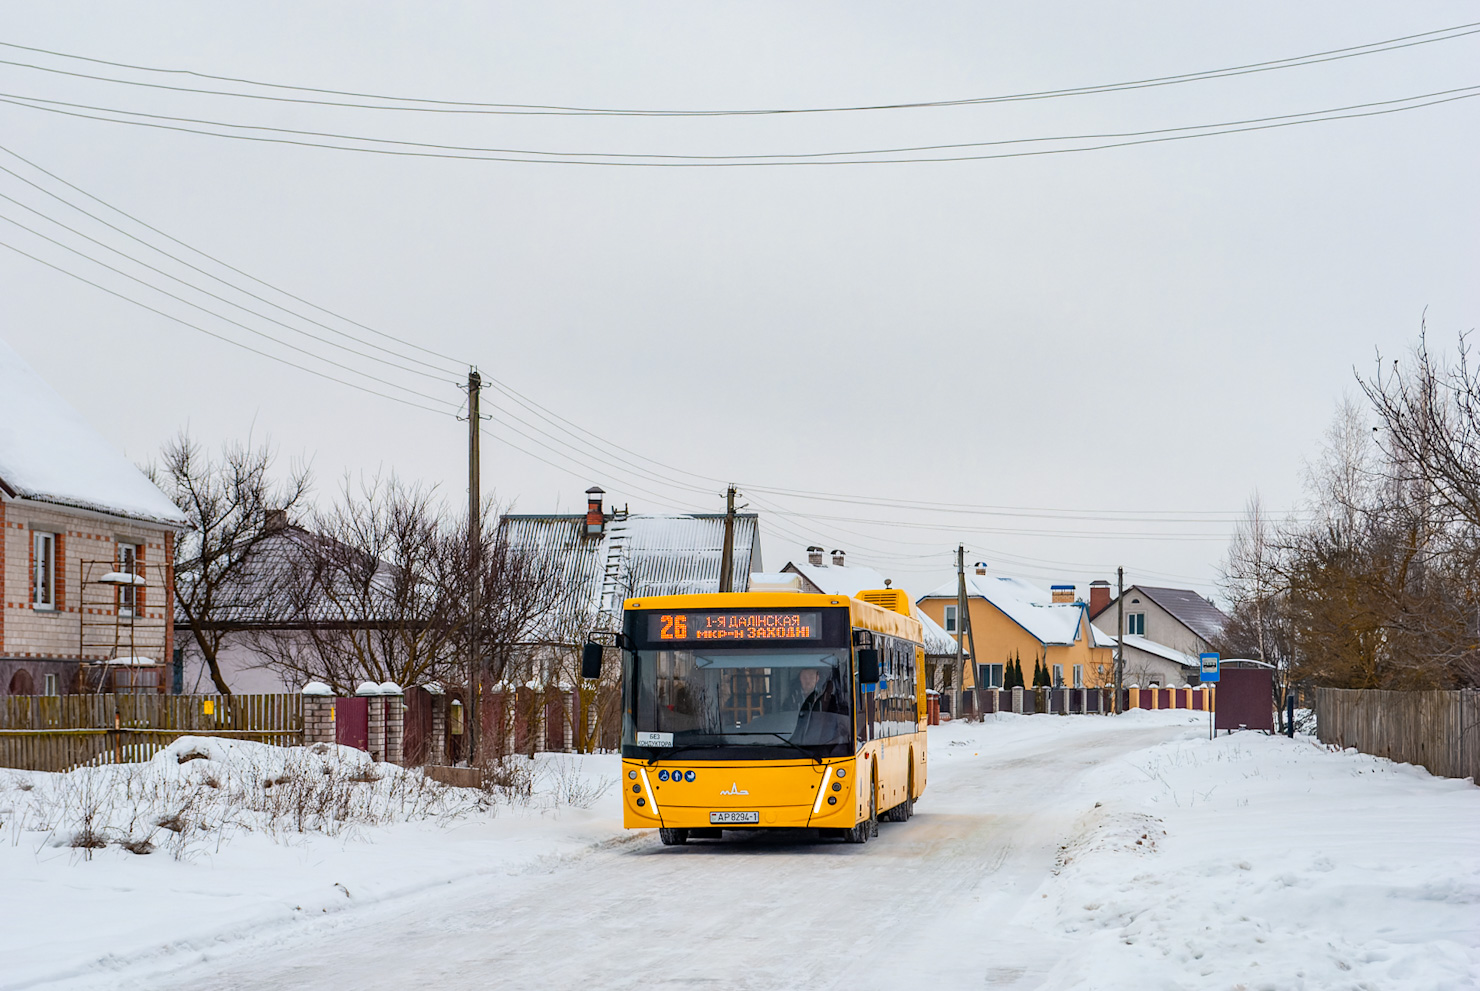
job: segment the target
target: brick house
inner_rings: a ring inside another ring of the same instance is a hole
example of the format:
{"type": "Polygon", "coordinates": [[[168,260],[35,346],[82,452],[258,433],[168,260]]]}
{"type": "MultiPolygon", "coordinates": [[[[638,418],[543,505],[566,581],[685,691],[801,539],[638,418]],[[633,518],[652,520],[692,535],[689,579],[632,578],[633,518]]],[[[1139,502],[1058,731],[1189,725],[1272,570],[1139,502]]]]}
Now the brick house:
{"type": "Polygon", "coordinates": [[[81,691],[164,691],[173,648],[173,559],[175,535],[185,527],[185,516],[141,471],[110,445],[8,345],[0,340],[0,603],[0,695],[66,694],[81,691]]]}

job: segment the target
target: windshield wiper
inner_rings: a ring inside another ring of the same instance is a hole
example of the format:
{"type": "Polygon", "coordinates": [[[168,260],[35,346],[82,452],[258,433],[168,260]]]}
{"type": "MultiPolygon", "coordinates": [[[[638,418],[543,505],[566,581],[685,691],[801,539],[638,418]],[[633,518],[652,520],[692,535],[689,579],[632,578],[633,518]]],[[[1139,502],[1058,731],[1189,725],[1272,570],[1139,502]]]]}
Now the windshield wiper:
{"type": "MultiPolygon", "coordinates": [[[[727,745],[723,743],[706,743],[702,744],[689,744],[669,749],[665,747],[665,752],[661,755],[647,758],[647,764],[650,766],[659,760],[671,758],[681,753],[702,749],[722,749],[727,745]]],[[[809,759],[814,761],[820,766],[824,763],[822,758],[808,751],[788,738],[778,733],[772,732],[729,734],[743,736],[760,736],[767,735],[772,736],[809,759]]]]}
{"type": "MultiPolygon", "coordinates": [[[[707,743],[703,744],[691,744],[670,748],[662,748],[665,752],[660,756],[646,758],[649,766],[661,759],[665,759],[681,753],[701,749],[711,749],[722,746],[722,744],[707,743]]],[[[648,748],[652,750],[661,748],[648,748]]]]}
{"type": "Polygon", "coordinates": [[[806,757],[814,761],[820,766],[823,764],[823,760],[818,756],[808,751],[787,737],[775,732],[763,732],[761,733],[753,733],[735,734],[744,736],[767,735],[773,736],[788,746],[793,748],[806,757]]]}

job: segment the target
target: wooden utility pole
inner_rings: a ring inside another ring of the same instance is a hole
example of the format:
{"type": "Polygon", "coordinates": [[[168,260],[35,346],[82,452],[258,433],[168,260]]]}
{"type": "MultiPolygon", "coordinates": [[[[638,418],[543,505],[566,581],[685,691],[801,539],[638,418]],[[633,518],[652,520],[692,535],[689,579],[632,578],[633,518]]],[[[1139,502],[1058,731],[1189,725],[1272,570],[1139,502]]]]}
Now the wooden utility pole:
{"type": "Polygon", "coordinates": [[[723,545],[719,586],[719,592],[734,592],[733,583],[735,508],[736,487],[732,484],[727,487],[727,505],[724,526],[723,545]]]}
{"type": "Polygon", "coordinates": [[[964,569],[964,545],[958,545],[958,587],[956,635],[957,642],[956,661],[952,679],[952,697],[951,714],[953,719],[959,719],[961,715],[961,704],[963,697],[965,662],[965,650],[969,626],[966,618],[969,603],[966,588],[964,569]]]}
{"type": "Polygon", "coordinates": [[[469,588],[467,725],[465,729],[468,743],[468,761],[470,765],[476,756],[479,744],[480,717],[481,655],[479,640],[479,619],[482,570],[481,537],[481,487],[479,394],[481,389],[481,377],[475,367],[470,369],[467,382],[468,420],[468,510],[467,559],[469,588]]]}
{"type": "Polygon", "coordinates": [[[1120,566],[1117,570],[1117,650],[1114,666],[1114,698],[1113,711],[1117,714],[1121,712],[1122,685],[1124,670],[1124,575],[1124,568],[1120,566]]]}

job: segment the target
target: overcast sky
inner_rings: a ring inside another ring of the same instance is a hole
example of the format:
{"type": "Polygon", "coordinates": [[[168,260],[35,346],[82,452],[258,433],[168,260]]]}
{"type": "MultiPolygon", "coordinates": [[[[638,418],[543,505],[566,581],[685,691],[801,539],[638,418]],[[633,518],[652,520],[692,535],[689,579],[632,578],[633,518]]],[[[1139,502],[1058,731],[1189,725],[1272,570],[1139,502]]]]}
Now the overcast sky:
{"type": "MultiPolygon", "coordinates": [[[[1255,489],[1276,509],[1297,503],[1301,470],[1355,374],[1412,345],[1425,310],[1432,337],[1449,343],[1480,314],[1480,99],[1387,115],[1085,153],[950,163],[767,168],[619,168],[395,157],[218,138],[89,120],[0,103],[0,145],[188,244],[322,307],[446,357],[414,352],[317,312],[324,323],[437,366],[386,367],[341,354],[334,359],[453,404],[468,362],[605,442],[574,451],[500,413],[485,448],[484,489],[522,512],[578,509],[593,482],[635,511],[720,511],[727,479],[762,516],[765,564],[774,571],[813,541],[877,567],[916,594],[950,578],[953,549],[1040,584],[1105,578],[1212,589],[1233,517],[1255,489]],[[1005,513],[952,514],[787,496],[766,489],[855,494],[868,500],[963,503],[1005,513]]],[[[260,1],[251,5],[0,3],[0,41],[117,62],[348,91],[477,102],[676,109],[791,108],[957,99],[1134,80],[1287,58],[1480,21],[1480,3],[604,4],[403,4],[395,14],[365,4],[260,1]]],[[[0,93],[165,115],[461,145],[559,151],[730,155],[882,148],[1181,127],[1351,106],[1480,84],[1480,34],[1388,53],[1187,85],[992,105],[836,114],[693,118],[449,115],[330,108],[175,93],[0,65],[0,93]]],[[[252,435],[312,464],[325,497],[343,475],[392,471],[464,499],[466,431],[454,414],[406,407],[237,348],[1,249],[2,336],[135,460],[184,427],[209,445],[252,435]]],[[[3,222],[0,240],[217,334],[380,391],[404,394],[182,305],[3,222]]],[[[0,192],[167,271],[324,337],[329,332],[233,294],[0,172],[0,192]]],[[[160,284],[163,280],[3,199],[0,214],[160,284]]],[[[0,59],[181,86],[203,83],[1,48],[0,59]]],[[[174,286],[246,325],[321,355],[330,348],[174,286]]],[[[0,165],[143,235],[69,189],[0,153],[0,165]]],[[[552,435],[561,427],[505,400],[500,404],[552,435]]]]}

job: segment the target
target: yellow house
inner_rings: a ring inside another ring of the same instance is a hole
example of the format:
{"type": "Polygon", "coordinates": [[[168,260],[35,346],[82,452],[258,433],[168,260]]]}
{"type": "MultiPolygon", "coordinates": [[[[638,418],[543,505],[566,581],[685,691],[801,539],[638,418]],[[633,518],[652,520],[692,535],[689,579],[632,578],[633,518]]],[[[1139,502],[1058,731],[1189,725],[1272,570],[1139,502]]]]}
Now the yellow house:
{"type": "MultiPolygon", "coordinates": [[[[1113,638],[1090,624],[1087,605],[1076,598],[1074,585],[1056,585],[1049,593],[1021,579],[989,574],[985,565],[979,564],[965,576],[970,620],[977,655],[965,671],[964,688],[1001,687],[1007,663],[1019,658],[1030,686],[1036,660],[1044,661],[1056,686],[1099,687],[1113,681],[1113,638]]],[[[959,636],[963,627],[958,618],[958,583],[954,579],[920,598],[916,605],[949,633],[959,636]]]]}

